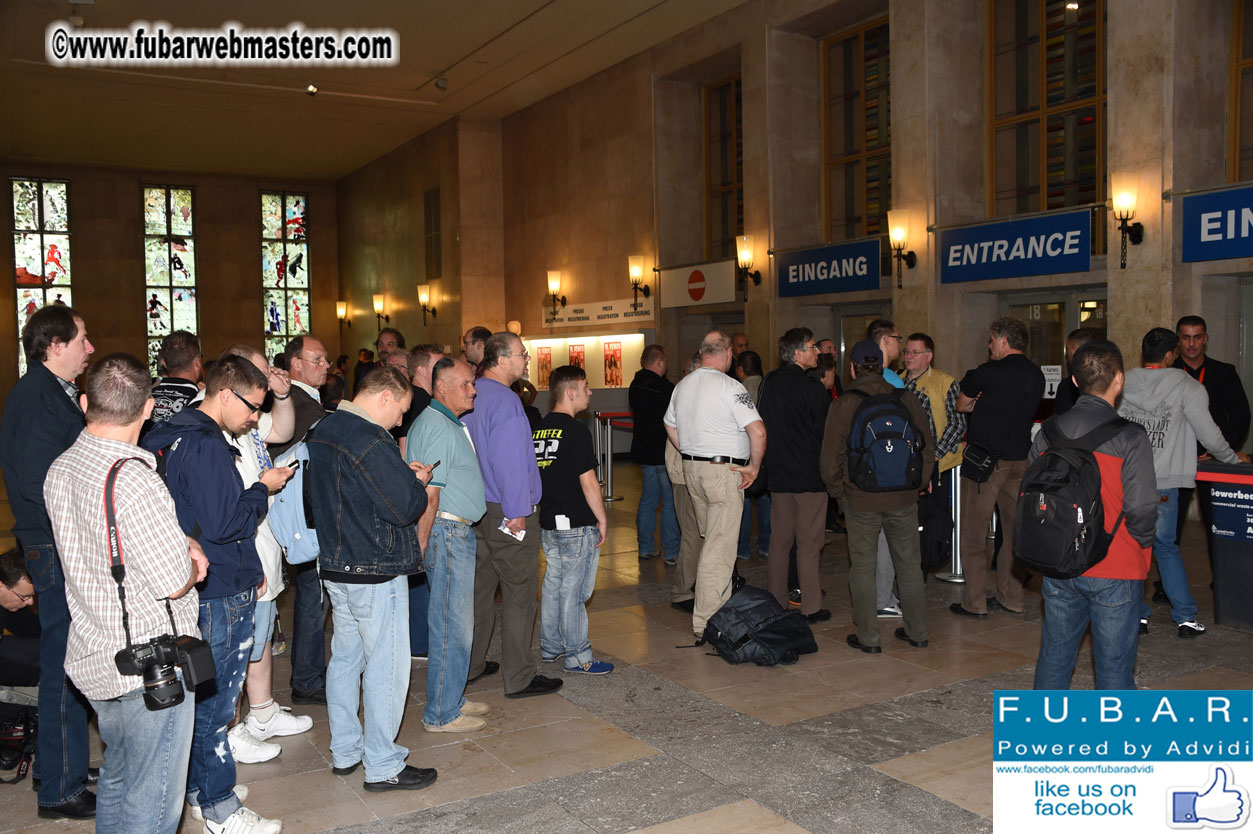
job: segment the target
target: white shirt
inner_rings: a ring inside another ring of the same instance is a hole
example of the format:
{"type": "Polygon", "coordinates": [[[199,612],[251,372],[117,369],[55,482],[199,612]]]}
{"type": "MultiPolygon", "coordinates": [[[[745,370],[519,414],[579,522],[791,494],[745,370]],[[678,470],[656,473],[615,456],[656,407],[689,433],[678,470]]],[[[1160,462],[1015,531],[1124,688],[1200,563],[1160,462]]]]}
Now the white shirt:
{"type": "Polygon", "coordinates": [[[663,420],[665,424],[677,428],[681,453],[703,457],[724,456],[746,459],[750,457],[750,443],[745,427],[761,419],[751,396],[740,382],[713,368],[699,368],[680,381],[676,387],[663,420]]]}

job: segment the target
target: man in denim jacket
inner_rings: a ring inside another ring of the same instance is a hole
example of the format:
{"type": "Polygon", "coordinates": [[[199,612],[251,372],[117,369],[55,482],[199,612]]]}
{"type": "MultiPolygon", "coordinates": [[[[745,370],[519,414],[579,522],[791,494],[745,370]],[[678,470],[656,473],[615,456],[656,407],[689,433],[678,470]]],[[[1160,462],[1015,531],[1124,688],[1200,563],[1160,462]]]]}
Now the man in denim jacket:
{"type": "Polygon", "coordinates": [[[437,771],[405,765],[409,750],[395,743],[407,699],[410,673],[408,593],[408,576],[423,569],[416,523],[427,507],[426,487],[432,469],[416,461],[407,465],[388,431],[399,424],[412,399],[410,382],[399,368],[381,367],[363,377],[353,400],[341,402],[339,409],[322,420],[308,444],[310,469],[305,478],[320,549],[318,562],[332,608],[334,627],[326,688],[333,771],[337,775],[348,775],[364,762],[366,791],[421,789],[435,782],[437,771]],[[357,715],[364,691],[365,734],[357,715]]]}

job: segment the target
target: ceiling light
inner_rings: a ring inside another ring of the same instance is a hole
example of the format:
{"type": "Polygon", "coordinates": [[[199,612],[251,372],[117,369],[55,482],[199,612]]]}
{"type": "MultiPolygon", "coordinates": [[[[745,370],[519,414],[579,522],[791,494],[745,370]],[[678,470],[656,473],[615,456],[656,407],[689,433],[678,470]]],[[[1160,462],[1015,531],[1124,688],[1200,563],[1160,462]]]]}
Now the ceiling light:
{"type": "Polygon", "coordinates": [[[317,86],[310,82],[305,89],[306,93],[310,96],[316,96],[319,90],[317,86]]]}
{"type": "Polygon", "coordinates": [[[436,78],[434,82],[436,88],[441,91],[445,91],[448,86],[448,82],[447,78],[441,75],[436,78]]]}
{"type": "Polygon", "coordinates": [[[1079,8],[1079,2],[1067,2],[1065,8],[1070,11],[1077,11],[1079,8]]]}

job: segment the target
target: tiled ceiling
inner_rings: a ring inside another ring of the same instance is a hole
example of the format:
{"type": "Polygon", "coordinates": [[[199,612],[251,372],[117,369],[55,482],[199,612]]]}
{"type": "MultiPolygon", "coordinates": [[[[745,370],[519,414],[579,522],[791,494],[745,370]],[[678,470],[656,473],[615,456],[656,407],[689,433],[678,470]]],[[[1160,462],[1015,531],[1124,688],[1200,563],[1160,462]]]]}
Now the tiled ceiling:
{"type": "Polygon", "coordinates": [[[741,4],[744,0],[349,0],[171,2],[154,0],[98,0],[75,7],[87,28],[129,28],[133,21],[166,21],[178,28],[215,28],[230,20],[248,27],[285,29],[297,20],[309,28],[395,29],[399,37],[399,64],[377,68],[260,67],[256,68],[57,68],[44,61],[45,27],[72,14],[69,0],[0,0],[0,111],[5,119],[0,157],[14,162],[71,163],[113,167],[325,179],[337,178],[453,117],[500,119],[741,4]],[[309,82],[320,88],[316,98],[302,92],[309,82]],[[441,73],[448,83],[442,92],[433,82],[441,73]]]}

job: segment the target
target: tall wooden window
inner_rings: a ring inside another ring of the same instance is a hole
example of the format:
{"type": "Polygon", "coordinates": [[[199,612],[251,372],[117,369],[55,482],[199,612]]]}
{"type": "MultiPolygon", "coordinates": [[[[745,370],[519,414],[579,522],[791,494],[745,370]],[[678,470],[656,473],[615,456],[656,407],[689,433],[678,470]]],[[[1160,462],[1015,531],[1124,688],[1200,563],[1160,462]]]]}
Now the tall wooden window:
{"type": "Polygon", "coordinates": [[[182,330],[198,335],[197,296],[194,230],[193,196],[191,188],[145,187],[143,191],[145,276],[145,293],[148,361],[154,376],[162,375],[157,363],[157,357],[163,340],[171,331],[182,330]]]}
{"type": "Polygon", "coordinates": [[[741,80],[739,74],[703,87],[706,209],[706,257],[717,258],[733,256],[736,252],[735,237],[744,232],[743,178],[743,136],[741,110],[741,80]]]}
{"type": "Polygon", "coordinates": [[[1241,181],[1253,179],[1253,0],[1233,0],[1233,59],[1231,85],[1232,97],[1231,112],[1237,116],[1231,119],[1234,132],[1229,170],[1231,179],[1241,181]]]}
{"type": "MultiPolygon", "coordinates": [[[[1090,204],[1104,200],[1106,91],[1104,51],[1105,0],[988,0],[989,48],[989,150],[992,159],[991,214],[1004,216],[1090,204]]],[[[1105,220],[1102,211],[1093,211],[1093,249],[1103,250],[1105,220]]]]}
{"type": "Polygon", "coordinates": [[[424,192],[424,239],[425,261],[425,278],[430,279],[441,277],[442,267],[441,216],[440,188],[437,187],[424,192]]]}
{"type": "Polygon", "coordinates": [[[263,316],[265,335],[265,354],[271,359],[283,351],[292,337],[309,333],[311,320],[309,284],[310,265],[307,248],[306,209],[308,195],[285,192],[263,192],[261,196],[263,316]]]}
{"type": "Polygon", "coordinates": [[[11,179],[13,246],[15,277],[19,375],[25,373],[27,365],[21,342],[21,329],[36,311],[48,304],[72,305],[71,283],[72,279],[68,209],[68,183],[62,180],[11,179]]]}
{"type": "Polygon", "coordinates": [[[824,41],[826,118],[825,123],[826,157],[825,176],[828,240],[835,241],[886,233],[886,213],[891,205],[890,59],[888,22],[883,18],[853,30],[843,32],[824,41]]]}

